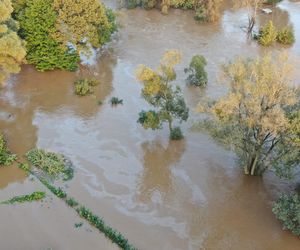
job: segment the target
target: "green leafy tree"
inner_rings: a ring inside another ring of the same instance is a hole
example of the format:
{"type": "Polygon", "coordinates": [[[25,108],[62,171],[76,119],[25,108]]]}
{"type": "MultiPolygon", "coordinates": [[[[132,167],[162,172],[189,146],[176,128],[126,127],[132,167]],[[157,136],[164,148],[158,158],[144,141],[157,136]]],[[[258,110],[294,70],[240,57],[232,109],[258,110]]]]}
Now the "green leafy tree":
{"type": "Polygon", "coordinates": [[[195,55],[197,56],[193,56],[188,68],[185,68],[184,72],[189,74],[187,78],[187,82],[191,85],[198,86],[203,86],[207,84],[207,74],[205,70],[205,66],[207,65],[206,59],[204,57],[200,55],[195,55]]]}
{"type": "Polygon", "coordinates": [[[163,123],[167,122],[169,127],[171,139],[181,139],[177,136],[179,133],[177,128],[173,128],[173,122],[176,118],[180,122],[187,121],[189,114],[189,110],[185,102],[180,89],[177,85],[175,88],[170,83],[176,79],[176,73],[173,67],[180,62],[181,56],[179,52],[174,50],[166,52],[157,70],[153,70],[145,65],[140,65],[137,71],[137,79],[143,84],[142,95],[145,100],[156,109],[154,110],[140,112],[138,122],[142,124],[145,129],[151,128],[152,129],[160,129],[163,123]]]}
{"type": "Polygon", "coordinates": [[[292,195],[281,195],[278,200],[274,203],[272,210],[276,217],[283,222],[283,228],[289,230],[294,234],[298,236],[300,236],[300,199],[299,195],[295,194],[290,194],[292,195]]]}
{"type": "Polygon", "coordinates": [[[20,23],[21,29],[20,33],[26,41],[27,52],[27,59],[28,63],[35,65],[37,69],[41,71],[57,69],[65,69],[73,71],[77,69],[77,63],[79,60],[77,53],[72,49],[64,46],[53,37],[56,30],[55,27],[57,16],[53,8],[53,0],[46,1],[42,0],[27,0],[26,2],[25,9],[16,14],[17,17],[20,23]]]}
{"type": "Polygon", "coordinates": [[[288,64],[286,55],[280,55],[276,59],[268,55],[254,60],[245,59],[238,59],[232,63],[224,67],[224,73],[229,85],[229,90],[228,94],[202,110],[211,114],[212,119],[207,121],[202,124],[218,141],[232,149],[236,152],[240,164],[244,169],[245,174],[250,175],[256,175],[264,173],[268,169],[273,169],[279,177],[293,178],[293,169],[298,166],[300,162],[299,123],[299,97],[291,86],[289,79],[292,67],[288,64]]]}
{"type": "Polygon", "coordinates": [[[10,73],[18,73],[20,70],[20,65],[24,60],[26,53],[24,42],[19,37],[16,32],[18,29],[18,23],[10,17],[13,10],[11,0],[1,0],[0,3],[0,84],[8,77],[10,73]]]}

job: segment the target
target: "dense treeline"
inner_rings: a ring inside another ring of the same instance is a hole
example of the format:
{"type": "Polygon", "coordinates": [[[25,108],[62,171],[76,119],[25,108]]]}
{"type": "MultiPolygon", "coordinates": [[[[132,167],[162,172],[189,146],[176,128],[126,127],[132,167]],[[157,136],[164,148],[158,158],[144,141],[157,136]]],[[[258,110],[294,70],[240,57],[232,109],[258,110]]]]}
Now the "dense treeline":
{"type": "Polygon", "coordinates": [[[100,2],[96,0],[73,1],[49,0],[0,0],[0,82],[3,82],[10,73],[18,73],[20,69],[20,65],[25,62],[26,55],[26,62],[33,65],[40,71],[60,69],[73,71],[77,69],[81,54],[89,54],[93,48],[99,48],[109,41],[113,32],[117,30],[114,12],[107,8],[100,2]]]}

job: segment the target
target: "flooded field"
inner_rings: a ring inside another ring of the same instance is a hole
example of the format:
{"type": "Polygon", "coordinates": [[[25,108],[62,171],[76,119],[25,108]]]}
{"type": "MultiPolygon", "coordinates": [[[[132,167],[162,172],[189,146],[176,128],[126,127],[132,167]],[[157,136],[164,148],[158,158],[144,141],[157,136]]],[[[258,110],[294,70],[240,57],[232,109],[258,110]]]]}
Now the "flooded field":
{"type": "MultiPolygon", "coordinates": [[[[62,153],[72,160],[75,166],[75,178],[65,186],[68,193],[102,217],[108,224],[122,232],[137,249],[172,249],[266,250],[294,250],[300,248],[300,241],[290,233],[282,230],[280,223],[271,212],[271,206],[278,193],[288,188],[287,184],[270,173],[263,177],[246,178],[236,165],[234,154],[221,148],[207,135],[191,130],[192,124],[200,118],[195,109],[203,94],[197,89],[185,85],[183,69],[194,54],[201,54],[207,57],[209,82],[205,92],[213,98],[223,95],[227,89],[217,82],[220,65],[231,60],[236,56],[254,57],[269,52],[287,51],[295,63],[296,70],[295,83],[299,85],[300,35],[300,2],[284,0],[270,15],[259,14],[259,23],[264,23],[271,18],[278,27],[292,23],[295,31],[296,43],[290,47],[275,46],[270,48],[259,47],[255,41],[249,41],[241,26],[248,24],[245,9],[234,10],[225,5],[220,22],[213,24],[198,24],[190,11],[171,10],[169,15],[163,16],[159,11],[129,10],[121,10],[119,16],[122,28],[95,65],[90,68],[90,72],[84,69],[79,73],[61,72],[57,71],[44,73],[36,72],[31,66],[24,66],[20,74],[11,78],[7,87],[0,92],[0,129],[7,136],[9,149],[19,155],[24,155],[30,148],[37,147],[62,153]],[[155,67],[166,49],[179,49],[184,57],[177,69],[178,74],[177,82],[181,87],[191,111],[189,122],[183,125],[185,140],[170,143],[167,127],[159,131],[144,130],[136,121],[139,112],[148,105],[140,96],[141,85],[135,80],[135,69],[139,63],[155,67]],[[90,97],[76,97],[73,92],[73,82],[82,74],[93,74],[101,83],[90,97]],[[124,105],[113,107],[108,103],[112,95],[124,99],[124,105]],[[103,101],[103,105],[98,105],[99,100],[103,101]]],[[[1,250],[32,249],[86,249],[116,249],[116,246],[86,223],[80,228],[75,228],[73,224],[83,221],[61,201],[49,194],[45,202],[11,206],[0,206],[0,228],[1,250]]],[[[14,166],[0,169],[0,200],[45,188],[38,182],[32,180],[14,166]]],[[[109,6],[115,7],[115,2],[106,0],[109,6]]]]}

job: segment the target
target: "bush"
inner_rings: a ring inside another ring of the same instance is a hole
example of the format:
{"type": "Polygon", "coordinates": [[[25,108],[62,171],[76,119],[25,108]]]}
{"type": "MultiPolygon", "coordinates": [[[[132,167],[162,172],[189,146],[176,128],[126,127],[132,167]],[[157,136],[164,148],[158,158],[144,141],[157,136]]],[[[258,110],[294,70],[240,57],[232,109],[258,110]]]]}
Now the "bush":
{"type": "Polygon", "coordinates": [[[185,73],[189,73],[187,80],[188,84],[196,86],[203,86],[207,84],[207,74],[204,68],[207,64],[206,60],[203,56],[199,55],[195,55],[197,56],[193,56],[193,57],[188,68],[185,68],[184,71],[185,73]]]}
{"type": "Polygon", "coordinates": [[[59,175],[63,175],[65,180],[68,180],[73,177],[73,171],[68,169],[71,167],[66,165],[66,160],[63,155],[51,152],[48,152],[42,149],[31,149],[26,155],[27,158],[30,163],[36,167],[42,170],[46,173],[50,175],[52,177],[57,178],[59,175]]]}
{"type": "Polygon", "coordinates": [[[1,165],[6,166],[11,165],[17,158],[18,157],[14,154],[12,154],[8,151],[7,147],[6,142],[3,135],[1,133],[0,135],[0,167],[1,165]]]}
{"type": "Polygon", "coordinates": [[[111,105],[114,105],[123,104],[123,100],[118,98],[119,97],[112,97],[110,101],[111,105]]]}
{"type": "Polygon", "coordinates": [[[75,81],[74,85],[75,93],[76,95],[83,96],[93,93],[92,87],[93,87],[99,84],[99,82],[97,80],[93,79],[81,79],[76,81],[75,81]]]}
{"type": "Polygon", "coordinates": [[[294,234],[298,236],[300,236],[300,196],[296,194],[293,194],[289,195],[281,195],[280,197],[275,203],[272,210],[276,217],[283,222],[283,228],[289,230],[294,234]]]}
{"type": "Polygon", "coordinates": [[[272,21],[269,21],[267,24],[260,29],[258,37],[258,41],[261,45],[265,46],[269,46],[273,44],[276,40],[277,36],[277,32],[275,27],[274,26],[272,21]]]}
{"type": "Polygon", "coordinates": [[[295,38],[293,28],[289,26],[278,31],[277,36],[277,42],[282,43],[280,44],[290,45],[294,43],[295,42],[295,38]]]}
{"type": "Polygon", "coordinates": [[[207,20],[206,11],[204,6],[202,5],[196,9],[196,13],[195,14],[194,19],[201,22],[206,22],[207,20]]]}
{"type": "Polygon", "coordinates": [[[179,140],[183,139],[183,135],[181,130],[180,127],[176,127],[172,129],[170,135],[170,139],[173,140],[179,140]]]}

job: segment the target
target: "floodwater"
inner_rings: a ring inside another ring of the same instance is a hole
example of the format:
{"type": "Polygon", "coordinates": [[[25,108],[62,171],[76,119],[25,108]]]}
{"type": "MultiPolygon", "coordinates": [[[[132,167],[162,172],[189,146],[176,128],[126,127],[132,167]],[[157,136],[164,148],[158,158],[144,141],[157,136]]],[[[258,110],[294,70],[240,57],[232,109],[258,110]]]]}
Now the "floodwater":
{"type": "MultiPolygon", "coordinates": [[[[196,24],[190,11],[172,10],[168,16],[162,16],[159,11],[129,10],[120,10],[119,19],[123,27],[95,65],[88,70],[84,69],[76,73],[54,71],[41,74],[29,66],[24,66],[20,74],[11,78],[7,87],[0,92],[0,129],[7,136],[10,150],[22,156],[31,148],[37,147],[63,153],[74,162],[76,172],[73,180],[64,185],[69,194],[103,217],[106,222],[123,233],[138,249],[183,249],[192,250],[197,249],[244,250],[253,249],[292,250],[300,248],[300,240],[284,230],[271,212],[272,203],[280,192],[291,188],[286,182],[277,179],[271,172],[264,177],[245,177],[240,169],[236,166],[234,154],[221,148],[207,135],[191,130],[192,125],[200,116],[193,110],[205,92],[213,98],[223,95],[227,89],[217,82],[220,65],[239,55],[253,57],[271,51],[287,51],[296,62],[300,59],[300,1],[283,1],[272,15],[259,14],[259,22],[264,24],[270,17],[279,26],[291,23],[295,29],[296,43],[290,47],[276,45],[270,48],[259,47],[255,41],[248,41],[241,27],[248,22],[245,10],[233,10],[226,5],[219,24],[196,24]],[[182,63],[176,67],[178,73],[177,84],[181,86],[191,111],[189,123],[183,124],[185,139],[178,142],[169,142],[167,127],[160,131],[145,131],[136,121],[140,111],[148,107],[140,96],[141,85],[134,78],[135,67],[140,63],[155,67],[166,49],[179,49],[183,55],[182,63]],[[194,54],[203,54],[208,60],[209,85],[201,92],[196,88],[185,87],[183,69],[194,54]],[[93,75],[102,82],[89,97],[78,97],[73,94],[73,81],[82,75],[93,75]],[[109,100],[113,95],[124,100],[124,105],[111,107],[109,100]],[[103,105],[98,105],[99,100],[103,101],[103,105]]],[[[80,228],[75,228],[73,224],[83,221],[60,200],[49,194],[44,202],[0,207],[0,231],[1,249],[7,250],[64,249],[116,249],[117,247],[86,223],[80,228]]],[[[35,190],[44,190],[43,186],[25,176],[23,172],[14,166],[0,169],[0,200],[7,199],[15,195],[26,194],[35,190]]],[[[114,8],[115,2],[106,0],[110,5],[114,8]]]]}

